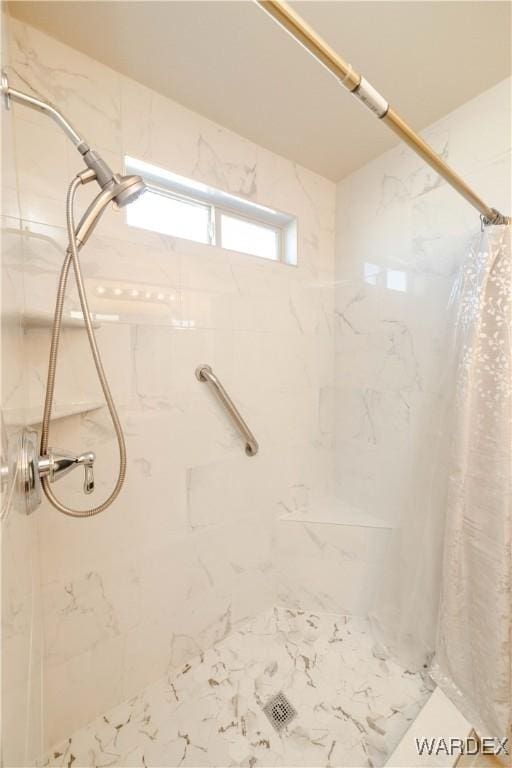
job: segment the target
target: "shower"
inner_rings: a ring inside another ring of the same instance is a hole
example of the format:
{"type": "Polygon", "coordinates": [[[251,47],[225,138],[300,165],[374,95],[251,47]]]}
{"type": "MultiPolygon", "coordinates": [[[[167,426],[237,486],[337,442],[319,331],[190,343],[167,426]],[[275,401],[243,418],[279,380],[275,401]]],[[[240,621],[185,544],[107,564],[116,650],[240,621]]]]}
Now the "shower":
{"type": "Polygon", "coordinates": [[[3,132],[2,413],[6,426],[1,475],[12,494],[2,509],[5,766],[181,768],[393,767],[419,765],[418,747],[463,741],[471,733],[504,739],[510,711],[510,480],[511,420],[510,80],[505,59],[510,50],[504,3],[291,3],[269,0],[242,2],[66,2],[9,0],[2,96],[3,132]]]}
{"type": "Polygon", "coordinates": [[[104,369],[95,335],[78,253],[91,235],[110,202],[122,208],[137,200],[146,191],[146,184],[139,175],[116,175],[99,154],[91,148],[57,109],[48,103],[10,87],[6,75],[2,73],[2,91],[7,109],[12,100],[48,115],[60,126],[71,140],[82,157],[88,169],[77,174],[69,186],[66,205],[66,218],[68,245],[59,278],[52,330],[40,444],[40,456],[33,455],[34,440],[25,440],[23,459],[21,463],[25,477],[24,482],[28,497],[28,508],[33,509],[39,503],[39,482],[50,503],[62,513],[74,517],[89,517],[104,511],[119,496],[126,474],[126,449],[122,428],[104,369]],[[85,327],[96,371],[115,431],[119,454],[119,468],[117,480],[111,493],[102,503],[86,510],[77,510],[64,505],[53,493],[51,484],[78,466],[84,467],[84,494],[91,494],[94,490],[94,452],[88,451],[76,456],[54,451],[49,447],[50,427],[65,294],[71,263],[73,267],[85,327]],[[80,187],[95,180],[101,189],[75,227],[74,205],[77,192],[80,187]]]}

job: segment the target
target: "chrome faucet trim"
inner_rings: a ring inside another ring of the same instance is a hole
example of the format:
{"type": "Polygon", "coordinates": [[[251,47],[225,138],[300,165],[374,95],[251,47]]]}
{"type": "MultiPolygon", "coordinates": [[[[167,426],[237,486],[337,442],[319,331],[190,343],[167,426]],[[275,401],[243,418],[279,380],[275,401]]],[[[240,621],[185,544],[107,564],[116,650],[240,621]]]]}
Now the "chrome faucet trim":
{"type": "MultiPolygon", "coordinates": [[[[16,486],[25,500],[22,508],[28,515],[41,504],[42,478],[47,478],[48,482],[53,483],[80,466],[84,468],[84,477],[83,490],[85,494],[91,494],[95,489],[94,472],[94,464],[97,457],[93,451],[86,451],[77,455],[66,452],[50,450],[44,455],[40,455],[38,448],[38,434],[34,429],[24,428],[12,436],[3,449],[2,461],[0,463],[0,474],[2,485],[2,492],[7,493],[16,486]]],[[[2,518],[6,515],[2,509],[2,518]]]]}
{"type": "Polygon", "coordinates": [[[40,477],[48,476],[50,482],[54,482],[70,472],[80,466],[84,466],[84,482],[83,489],[85,494],[91,494],[94,490],[94,462],[96,457],[93,451],[85,452],[77,456],[66,453],[53,452],[51,448],[47,455],[38,457],[38,469],[40,477]]]}

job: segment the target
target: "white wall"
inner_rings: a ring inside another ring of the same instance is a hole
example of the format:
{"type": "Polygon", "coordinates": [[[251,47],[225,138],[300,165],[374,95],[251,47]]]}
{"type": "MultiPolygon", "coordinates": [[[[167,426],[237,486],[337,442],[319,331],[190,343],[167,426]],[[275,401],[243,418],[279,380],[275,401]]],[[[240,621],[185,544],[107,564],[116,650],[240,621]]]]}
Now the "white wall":
{"type": "MultiPolygon", "coordinates": [[[[126,435],[129,460],[126,487],[112,508],[94,519],[78,520],[65,517],[45,504],[33,514],[38,526],[45,644],[45,692],[46,744],[51,744],[226,634],[233,624],[273,604],[277,585],[270,551],[276,517],[311,489],[325,492],[332,473],[332,428],[320,428],[319,407],[322,391],[333,384],[334,184],[260,148],[17,21],[12,21],[10,76],[14,84],[42,95],[57,105],[115,169],[122,169],[124,153],[298,216],[300,265],[292,267],[129,228],[122,212],[108,212],[82,256],[93,309],[109,316],[97,333],[126,435]],[[261,443],[258,457],[246,458],[239,438],[204,385],[197,382],[193,373],[198,363],[211,363],[261,443]],[[163,293],[166,300],[138,301],[113,295],[115,288],[163,293]]],[[[19,106],[15,108],[16,166],[26,262],[27,308],[53,311],[57,272],[63,259],[65,191],[73,173],[82,167],[79,156],[64,135],[45,117],[19,106]]],[[[114,482],[117,458],[107,413],[102,409],[54,423],[50,445],[78,451],[87,447],[97,452],[95,501],[105,497],[114,482]]],[[[66,330],[57,383],[57,405],[100,400],[83,331],[66,330]]],[[[38,329],[27,332],[25,381],[31,406],[41,410],[50,330],[38,329]]],[[[54,488],[61,498],[84,507],[91,499],[81,495],[82,478],[75,472],[54,488]]],[[[82,205],[96,192],[87,188],[81,198],[82,205]]]]}

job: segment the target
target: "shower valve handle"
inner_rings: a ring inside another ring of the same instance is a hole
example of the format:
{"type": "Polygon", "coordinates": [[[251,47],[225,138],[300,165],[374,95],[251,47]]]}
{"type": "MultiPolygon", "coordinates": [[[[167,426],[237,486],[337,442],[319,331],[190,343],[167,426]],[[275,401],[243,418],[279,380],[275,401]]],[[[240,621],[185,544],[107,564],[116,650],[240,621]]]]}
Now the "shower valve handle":
{"type": "Polygon", "coordinates": [[[72,470],[79,466],[84,466],[84,484],[83,488],[85,494],[91,494],[94,490],[94,469],[95,453],[91,451],[85,452],[77,456],[71,454],[54,452],[50,449],[48,455],[40,457],[38,467],[40,476],[48,476],[50,482],[54,482],[59,479],[72,470]]]}
{"type": "Polygon", "coordinates": [[[94,452],[92,455],[93,457],[91,461],[84,464],[84,494],[91,494],[94,490],[95,485],[94,482],[94,471],[93,467],[94,461],[94,452]]]}

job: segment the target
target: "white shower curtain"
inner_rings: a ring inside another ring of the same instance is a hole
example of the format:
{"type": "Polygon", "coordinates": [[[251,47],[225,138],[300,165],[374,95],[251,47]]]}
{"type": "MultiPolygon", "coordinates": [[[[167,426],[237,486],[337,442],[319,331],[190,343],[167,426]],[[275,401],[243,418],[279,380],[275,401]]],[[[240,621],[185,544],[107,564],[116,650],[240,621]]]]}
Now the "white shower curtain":
{"type": "Polygon", "coordinates": [[[394,533],[385,577],[371,617],[378,637],[387,650],[411,670],[429,666],[435,654],[431,672],[435,680],[481,734],[504,738],[510,728],[512,689],[512,550],[511,487],[512,461],[512,270],[509,226],[488,227],[474,241],[454,291],[455,333],[454,355],[447,354],[447,379],[448,411],[437,431],[436,455],[431,457],[429,493],[416,499],[406,519],[394,533]]]}
{"type": "Polygon", "coordinates": [[[512,412],[512,284],[511,231],[509,226],[496,226],[485,231],[463,270],[458,312],[458,342],[453,431],[448,469],[448,490],[445,520],[443,570],[436,649],[433,677],[481,735],[500,737],[508,736],[512,718],[512,412]]]}

